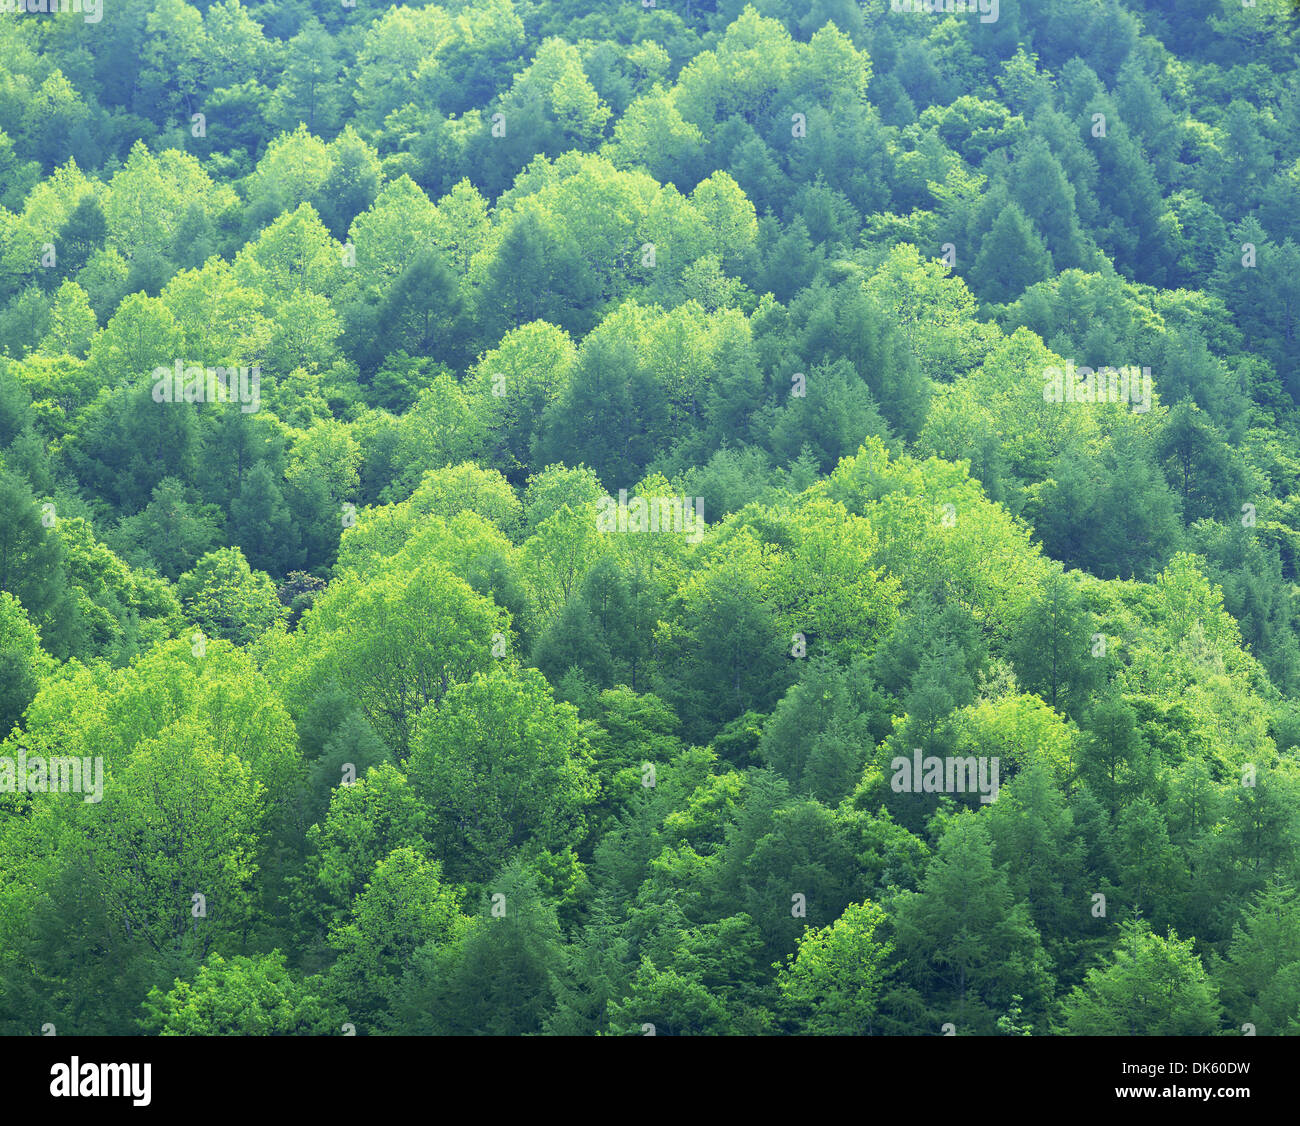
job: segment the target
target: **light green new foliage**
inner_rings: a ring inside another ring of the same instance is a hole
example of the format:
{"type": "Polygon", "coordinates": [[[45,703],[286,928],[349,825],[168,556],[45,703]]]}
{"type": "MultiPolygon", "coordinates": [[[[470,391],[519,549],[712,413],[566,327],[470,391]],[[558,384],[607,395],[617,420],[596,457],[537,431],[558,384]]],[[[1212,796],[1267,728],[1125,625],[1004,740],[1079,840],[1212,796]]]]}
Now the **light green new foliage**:
{"type": "Polygon", "coordinates": [[[319,995],[319,983],[299,979],[287,969],[284,954],[277,950],[265,955],[225,959],[219,954],[211,954],[192,981],[178,979],[170,990],[152,989],[144,1002],[140,1026],[147,1035],[210,1036],[324,1035],[337,1032],[340,1024],[328,1003],[319,995]]]}
{"type": "Polygon", "coordinates": [[[535,669],[493,668],[451,688],[439,706],[422,716],[410,761],[410,783],[431,814],[430,836],[451,873],[459,878],[484,879],[503,863],[513,849],[530,840],[557,851],[582,839],[586,828],[584,810],[596,797],[597,785],[591,774],[591,754],[572,705],[554,702],[551,688],[535,669]]]}
{"type": "Polygon", "coordinates": [[[786,1008],[800,1031],[815,1034],[870,1034],[888,961],[894,946],[879,936],[887,915],[879,905],[868,901],[848,907],[837,921],[822,929],[805,931],[798,948],[778,974],[777,987],[786,1008]]]}
{"type": "Polygon", "coordinates": [[[413,849],[402,847],[377,863],[365,888],[355,899],[350,920],[330,929],[329,942],[339,955],[329,974],[333,993],[344,1001],[349,1017],[359,1023],[372,1018],[395,1001],[395,992],[416,951],[427,943],[452,942],[463,928],[466,919],[459,913],[457,893],[443,882],[440,864],[425,859],[413,849]]]}
{"type": "Polygon", "coordinates": [[[103,881],[112,920],[162,953],[176,951],[200,956],[212,949],[228,949],[251,920],[263,791],[250,768],[232,754],[222,754],[206,731],[193,722],[178,724],[137,746],[125,765],[113,773],[102,802],[84,824],[88,848],[103,881]]]}
{"type": "MultiPolygon", "coordinates": [[[[354,696],[372,725],[394,752],[405,757],[418,716],[428,705],[439,703],[452,685],[491,665],[493,634],[509,630],[508,616],[435,560],[414,567],[386,570],[364,581],[347,574],[333,584],[303,621],[303,641],[308,659],[306,686],[323,684],[331,675],[354,696]]],[[[303,668],[294,668],[291,674],[301,678],[303,668]]]]}
{"type": "Polygon", "coordinates": [[[209,552],[198,561],[193,569],[180,577],[177,588],[190,618],[210,636],[223,638],[241,645],[287,617],[287,611],[278,600],[274,586],[264,572],[252,572],[239,547],[209,552]]]}
{"type": "Polygon", "coordinates": [[[1217,991],[1193,949],[1194,939],[1180,940],[1172,930],[1166,939],[1152,932],[1147,923],[1135,919],[1124,924],[1122,939],[1108,963],[1089,971],[1082,986],[1076,987],[1063,1003],[1063,1030],[1072,1035],[1210,1035],[1217,1029],[1220,1013],[1217,991]]]}

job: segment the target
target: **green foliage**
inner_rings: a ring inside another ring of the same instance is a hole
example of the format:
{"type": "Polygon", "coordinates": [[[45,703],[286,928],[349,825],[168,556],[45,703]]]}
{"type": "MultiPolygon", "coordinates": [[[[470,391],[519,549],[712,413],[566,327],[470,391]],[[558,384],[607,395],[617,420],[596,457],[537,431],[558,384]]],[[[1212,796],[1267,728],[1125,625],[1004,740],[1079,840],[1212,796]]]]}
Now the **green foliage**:
{"type": "Polygon", "coordinates": [[[238,547],[209,553],[201,558],[193,568],[177,580],[177,592],[190,618],[209,634],[243,645],[287,616],[287,610],[281,606],[269,578],[260,572],[255,576],[238,547]]]}
{"type": "Polygon", "coordinates": [[[1075,988],[1063,1002],[1063,1022],[1068,1033],[1078,1035],[1210,1035],[1217,1027],[1220,1007],[1214,986],[1193,949],[1193,940],[1180,941],[1173,932],[1163,939],[1141,920],[1124,924],[1122,936],[1109,963],[1089,971],[1083,985],[1075,988]]]}
{"type": "Polygon", "coordinates": [[[877,930],[883,928],[887,916],[880,906],[869,902],[851,906],[830,926],[817,931],[808,930],[800,940],[797,954],[791,957],[776,981],[783,1001],[793,1015],[798,1030],[813,1034],[849,1034],[870,1035],[892,945],[877,937],[877,930]]]}
{"type": "Polygon", "coordinates": [[[582,840],[585,824],[583,808],[596,797],[596,785],[590,774],[590,757],[573,706],[554,702],[550,688],[536,670],[505,671],[494,669],[451,688],[432,715],[424,717],[410,757],[411,784],[423,807],[429,811],[431,841],[453,878],[481,880],[504,863],[511,851],[530,839],[552,849],[582,840]]]}
{"type": "Polygon", "coordinates": [[[143,1030],[150,1034],[214,1036],[325,1035],[336,1031],[336,1017],[312,983],[296,979],[286,967],[285,957],[277,950],[258,957],[235,956],[228,962],[218,954],[211,955],[200,968],[193,982],[179,981],[166,993],[155,987],[144,1001],[143,1030]]]}
{"type": "Polygon", "coordinates": [[[6,20],[0,31],[0,1032],[102,1035],[479,1034],[938,1034],[1300,1034],[1296,887],[1300,873],[1300,112],[1294,4],[1005,3],[996,22],[902,14],[840,0],[728,0],[664,4],[449,0],[413,7],[157,0],[80,35],[78,19],[6,20]],[[895,786],[895,761],[920,755],[997,768],[997,793],[895,786]],[[17,753],[102,764],[102,799],[18,785],[17,753]],[[157,395],[158,369],[245,370],[255,401],[157,395]],[[1108,370],[1150,372],[1120,402],[1108,370]]]}

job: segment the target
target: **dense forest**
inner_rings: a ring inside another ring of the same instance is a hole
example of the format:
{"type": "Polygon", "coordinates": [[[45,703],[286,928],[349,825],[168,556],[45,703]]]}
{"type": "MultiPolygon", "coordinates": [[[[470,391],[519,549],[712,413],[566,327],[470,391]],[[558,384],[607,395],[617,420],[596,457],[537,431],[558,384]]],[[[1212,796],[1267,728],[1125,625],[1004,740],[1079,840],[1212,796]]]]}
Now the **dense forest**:
{"type": "Polygon", "coordinates": [[[1290,0],[1008,0],[934,5],[872,0],[451,0],[392,7],[347,0],[4,0],[0,41],[0,1034],[463,1034],[1300,1035],[1300,17],[1290,0]]]}

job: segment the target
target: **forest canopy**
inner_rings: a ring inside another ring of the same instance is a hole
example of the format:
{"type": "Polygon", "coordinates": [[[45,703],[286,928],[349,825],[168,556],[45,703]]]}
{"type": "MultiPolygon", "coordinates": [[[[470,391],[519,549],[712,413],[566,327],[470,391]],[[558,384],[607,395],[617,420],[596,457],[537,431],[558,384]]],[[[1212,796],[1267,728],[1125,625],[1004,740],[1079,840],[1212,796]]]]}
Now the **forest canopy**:
{"type": "Polygon", "coordinates": [[[496,1034],[1132,1035],[1300,1035],[1300,17],[1290,0],[1044,0],[940,6],[870,0],[453,0],[382,7],[290,0],[34,3],[0,8],[0,951],[0,1034],[261,1035],[496,1034]]]}

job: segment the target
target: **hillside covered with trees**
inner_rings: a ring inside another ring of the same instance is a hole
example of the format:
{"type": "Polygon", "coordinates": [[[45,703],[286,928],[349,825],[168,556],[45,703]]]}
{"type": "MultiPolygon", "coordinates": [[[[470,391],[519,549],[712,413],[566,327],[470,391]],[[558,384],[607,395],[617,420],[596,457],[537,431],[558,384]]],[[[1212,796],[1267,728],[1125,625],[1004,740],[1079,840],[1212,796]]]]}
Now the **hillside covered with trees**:
{"type": "Polygon", "coordinates": [[[1297,1035],[1300,1027],[1300,21],[1291,0],[1009,0],[946,14],[882,0],[452,0],[391,6],[317,0],[79,0],[80,11],[0,14],[0,1034],[458,1034],[1297,1035]]]}

